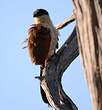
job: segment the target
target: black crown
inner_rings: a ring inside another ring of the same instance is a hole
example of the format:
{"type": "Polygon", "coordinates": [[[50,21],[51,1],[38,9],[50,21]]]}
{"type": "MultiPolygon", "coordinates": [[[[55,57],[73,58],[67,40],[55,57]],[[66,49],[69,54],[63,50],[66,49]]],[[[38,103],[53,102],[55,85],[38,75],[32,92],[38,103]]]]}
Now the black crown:
{"type": "Polygon", "coordinates": [[[38,17],[44,15],[49,15],[47,11],[44,9],[37,9],[35,12],[34,10],[33,17],[38,17]]]}

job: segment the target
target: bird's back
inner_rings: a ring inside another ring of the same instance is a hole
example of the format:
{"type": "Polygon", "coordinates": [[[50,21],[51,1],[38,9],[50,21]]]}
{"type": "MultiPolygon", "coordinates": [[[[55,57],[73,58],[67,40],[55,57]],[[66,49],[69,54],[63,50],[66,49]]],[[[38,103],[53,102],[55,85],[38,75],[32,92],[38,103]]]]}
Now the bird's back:
{"type": "Polygon", "coordinates": [[[33,24],[29,30],[28,35],[29,35],[28,42],[28,48],[29,52],[32,62],[38,65],[40,65],[44,64],[46,58],[47,58],[50,46],[51,38],[50,33],[50,29],[43,26],[44,25],[37,24],[33,24]]]}

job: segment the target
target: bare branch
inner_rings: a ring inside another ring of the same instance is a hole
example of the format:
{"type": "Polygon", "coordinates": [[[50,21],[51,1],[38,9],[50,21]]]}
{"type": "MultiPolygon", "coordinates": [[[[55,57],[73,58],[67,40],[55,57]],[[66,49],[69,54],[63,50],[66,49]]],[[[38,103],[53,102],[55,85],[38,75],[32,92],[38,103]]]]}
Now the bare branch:
{"type": "Polygon", "coordinates": [[[69,19],[63,20],[65,21],[61,23],[56,26],[56,29],[61,29],[65,27],[67,25],[72,22],[76,19],[75,11],[74,10],[71,16],[72,17],[67,18],[69,19]]]}

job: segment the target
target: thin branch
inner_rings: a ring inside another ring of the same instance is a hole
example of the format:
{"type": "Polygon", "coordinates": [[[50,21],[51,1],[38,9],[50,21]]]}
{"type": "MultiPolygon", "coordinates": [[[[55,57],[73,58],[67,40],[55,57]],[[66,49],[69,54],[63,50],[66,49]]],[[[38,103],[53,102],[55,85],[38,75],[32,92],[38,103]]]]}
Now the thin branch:
{"type": "Polygon", "coordinates": [[[69,23],[73,22],[76,18],[75,12],[74,10],[72,14],[68,19],[64,20],[65,21],[61,23],[56,26],[56,29],[61,29],[68,25],[69,23]]]}

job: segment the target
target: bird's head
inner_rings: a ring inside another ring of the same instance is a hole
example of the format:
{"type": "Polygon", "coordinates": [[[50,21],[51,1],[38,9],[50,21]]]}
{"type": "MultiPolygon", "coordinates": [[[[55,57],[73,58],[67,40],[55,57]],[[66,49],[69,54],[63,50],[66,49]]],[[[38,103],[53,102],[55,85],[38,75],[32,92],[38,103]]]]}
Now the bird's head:
{"type": "Polygon", "coordinates": [[[37,9],[37,10],[33,12],[34,22],[34,24],[47,24],[48,25],[52,23],[50,19],[48,11],[44,9],[37,9]]]}
{"type": "Polygon", "coordinates": [[[45,15],[49,16],[49,13],[44,9],[37,9],[37,10],[33,12],[33,17],[40,17],[45,15]]]}

